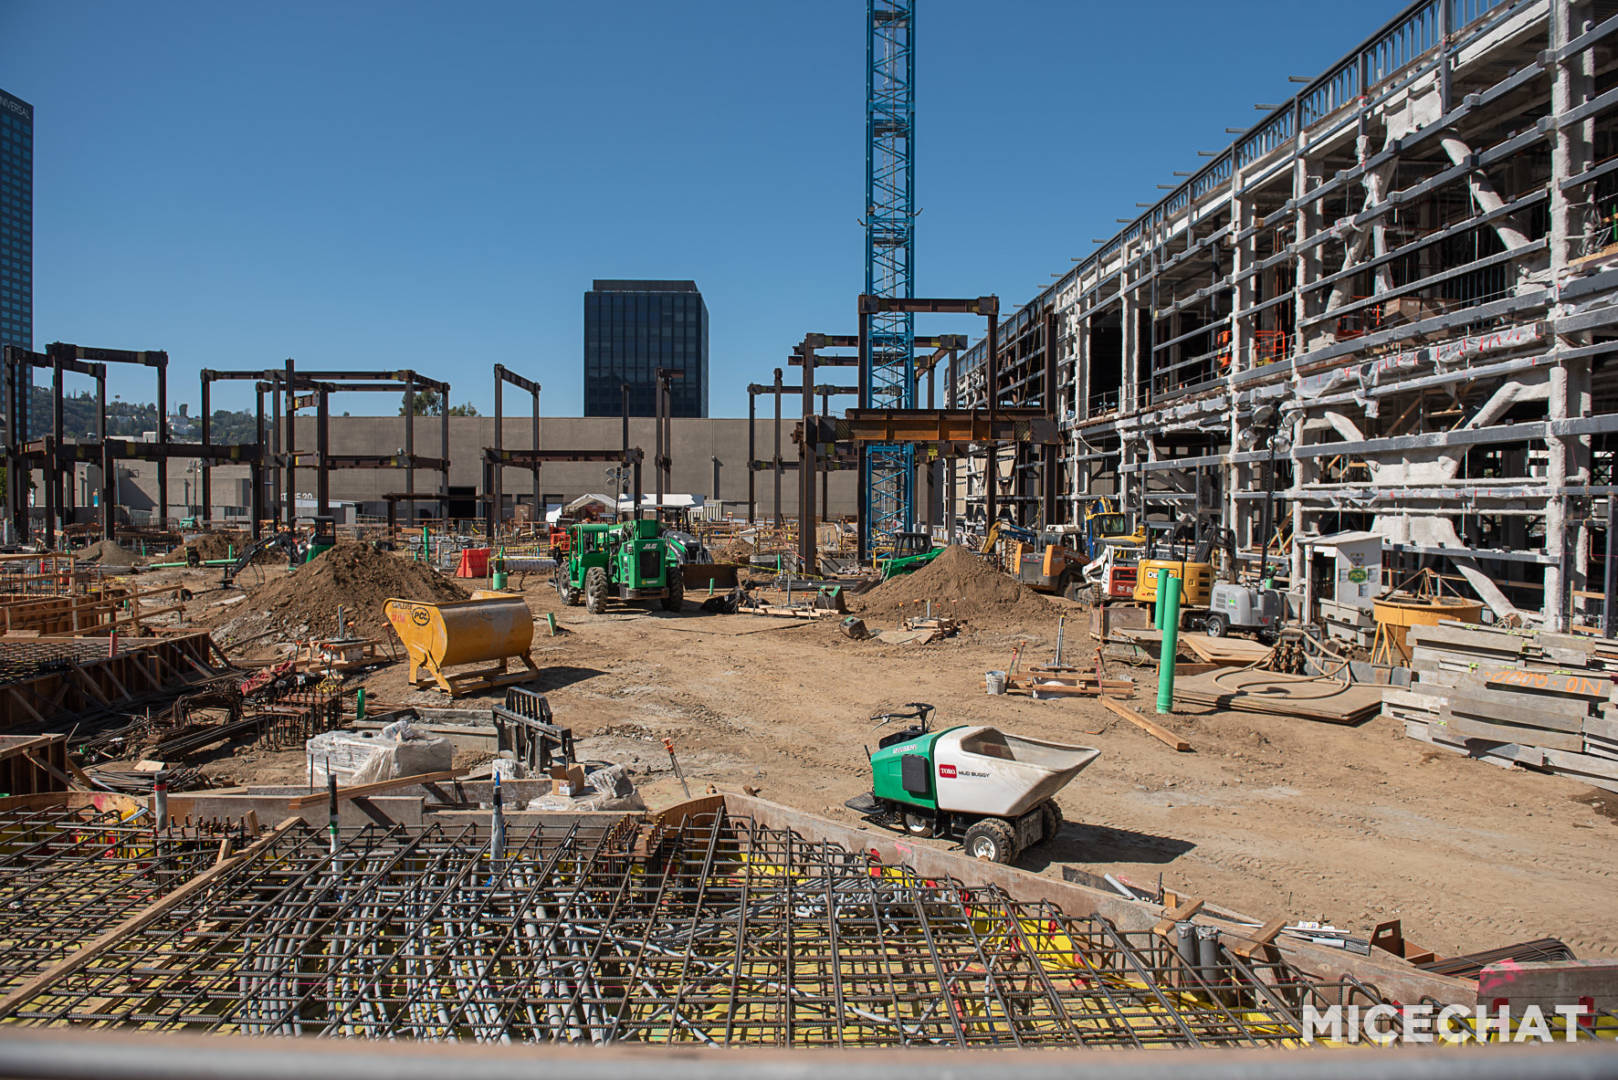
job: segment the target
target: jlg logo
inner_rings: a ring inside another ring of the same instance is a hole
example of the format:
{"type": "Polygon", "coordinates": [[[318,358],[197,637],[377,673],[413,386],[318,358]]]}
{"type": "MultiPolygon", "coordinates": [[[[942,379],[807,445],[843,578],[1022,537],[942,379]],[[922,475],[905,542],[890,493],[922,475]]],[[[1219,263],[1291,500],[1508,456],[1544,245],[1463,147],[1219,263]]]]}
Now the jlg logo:
{"type": "Polygon", "coordinates": [[[956,778],[957,774],[956,766],[951,764],[941,763],[938,767],[939,776],[943,778],[956,778]]]}

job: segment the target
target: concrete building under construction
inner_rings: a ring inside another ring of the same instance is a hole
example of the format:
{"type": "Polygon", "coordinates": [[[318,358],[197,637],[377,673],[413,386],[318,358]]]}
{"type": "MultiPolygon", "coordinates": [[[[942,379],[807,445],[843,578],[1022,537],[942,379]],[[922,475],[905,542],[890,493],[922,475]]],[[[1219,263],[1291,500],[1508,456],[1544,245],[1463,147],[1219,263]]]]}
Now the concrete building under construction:
{"type": "MultiPolygon", "coordinates": [[[[1049,506],[1036,447],[997,455],[998,500],[1026,522],[1076,520],[1091,497],[1112,496],[1143,518],[1229,525],[1250,561],[1266,539],[1290,535],[1293,588],[1313,575],[1308,537],[1364,529],[1381,536],[1388,576],[1429,564],[1473,589],[1500,616],[1522,610],[1559,629],[1589,613],[1604,584],[1589,579],[1593,547],[1611,543],[1613,434],[1618,428],[1618,387],[1611,358],[1618,345],[1618,175],[1613,5],[1600,2],[1422,0],[1376,31],[1215,153],[1000,325],[995,405],[1043,404],[1045,352],[1054,345],[1063,440],[1056,503],[1049,506]],[[1276,492],[1274,524],[1264,530],[1272,480],[1276,492]]],[[[963,406],[986,401],[984,341],[965,355],[957,388],[963,406]]],[[[981,454],[961,472],[968,515],[982,513],[986,457],[981,454]]]]}

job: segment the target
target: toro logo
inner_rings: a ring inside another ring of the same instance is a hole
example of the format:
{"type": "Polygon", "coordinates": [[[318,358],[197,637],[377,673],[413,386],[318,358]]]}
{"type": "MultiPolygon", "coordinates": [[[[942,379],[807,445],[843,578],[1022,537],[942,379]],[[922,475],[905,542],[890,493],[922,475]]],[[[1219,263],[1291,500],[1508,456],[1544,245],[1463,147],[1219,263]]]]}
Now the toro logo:
{"type": "Polygon", "coordinates": [[[938,767],[939,776],[943,778],[956,778],[957,774],[956,766],[952,764],[940,763],[938,767]]]}

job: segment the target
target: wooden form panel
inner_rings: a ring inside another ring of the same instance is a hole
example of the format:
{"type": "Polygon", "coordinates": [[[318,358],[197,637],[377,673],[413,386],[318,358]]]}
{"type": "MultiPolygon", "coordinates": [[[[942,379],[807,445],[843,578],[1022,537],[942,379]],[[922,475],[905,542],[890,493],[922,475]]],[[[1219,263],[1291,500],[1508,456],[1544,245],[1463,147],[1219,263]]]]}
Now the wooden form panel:
{"type": "Polygon", "coordinates": [[[118,642],[116,655],[107,655],[111,644],[90,639],[46,638],[23,641],[0,640],[0,679],[11,679],[0,687],[0,731],[33,725],[54,726],[64,719],[106,710],[123,708],[217,676],[230,666],[205,631],[178,636],[118,642]]]}

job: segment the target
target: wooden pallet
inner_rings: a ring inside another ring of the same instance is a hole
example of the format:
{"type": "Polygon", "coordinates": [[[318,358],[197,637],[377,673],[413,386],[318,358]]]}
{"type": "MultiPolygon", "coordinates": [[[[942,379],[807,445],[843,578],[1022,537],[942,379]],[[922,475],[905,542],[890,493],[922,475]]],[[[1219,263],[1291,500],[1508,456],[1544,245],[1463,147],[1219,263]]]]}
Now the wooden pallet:
{"type": "Polygon", "coordinates": [[[814,619],[839,616],[843,613],[832,610],[806,607],[759,604],[761,605],[739,606],[736,613],[741,614],[804,619],[814,619]]]}

